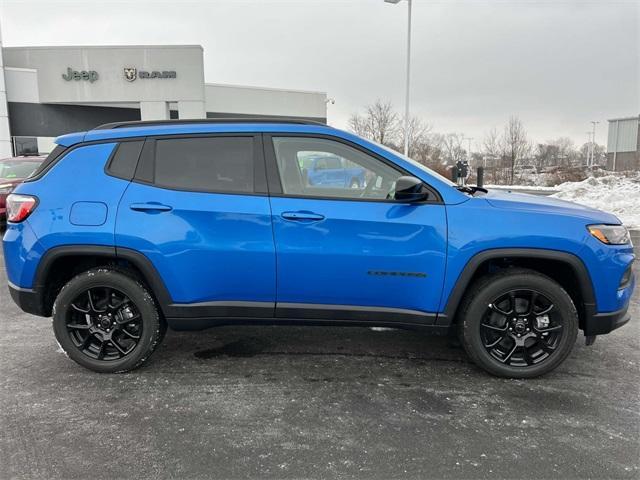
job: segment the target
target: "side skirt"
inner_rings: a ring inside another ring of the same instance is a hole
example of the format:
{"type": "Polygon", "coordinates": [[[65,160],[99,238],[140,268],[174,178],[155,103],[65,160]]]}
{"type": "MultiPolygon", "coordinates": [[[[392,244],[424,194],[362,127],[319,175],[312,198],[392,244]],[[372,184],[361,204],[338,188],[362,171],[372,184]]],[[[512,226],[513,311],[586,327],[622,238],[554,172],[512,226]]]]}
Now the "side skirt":
{"type": "Polygon", "coordinates": [[[382,327],[421,331],[433,335],[437,335],[444,336],[450,334],[450,327],[441,325],[429,325],[414,323],[369,321],[305,319],[293,318],[264,318],[264,319],[252,317],[228,317],[226,318],[167,318],[167,322],[170,328],[175,331],[198,331],[210,328],[233,325],[289,326],[323,326],[346,327],[382,327]]]}
{"type": "Polygon", "coordinates": [[[221,325],[277,325],[352,326],[381,326],[395,328],[406,328],[426,330],[438,334],[447,334],[449,325],[435,325],[437,314],[403,309],[337,305],[322,305],[281,303],[277,304],[250,302],[211,302],[206,304],[184,305],[171,304],[171,315],[167,315],[167,321],[172,330],[200,330],[221,325]]]}

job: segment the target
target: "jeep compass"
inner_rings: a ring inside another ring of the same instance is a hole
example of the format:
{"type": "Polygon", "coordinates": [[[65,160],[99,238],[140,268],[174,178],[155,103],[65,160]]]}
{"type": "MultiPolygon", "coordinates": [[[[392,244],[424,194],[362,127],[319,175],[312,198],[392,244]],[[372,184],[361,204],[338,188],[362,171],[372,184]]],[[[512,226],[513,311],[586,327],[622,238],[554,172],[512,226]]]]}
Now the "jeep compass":
{"type": "Polygon", "coordinates": [[[628,306],[635,282],[632,266],[634,254],[627,230],[615,215],[556,199],[456,185],[431,170],[383,146],[326,125],[287,119],[210,120],[115,123],[57,138],[57,146],[34,174],[7,196],[7,227],[3,243],[10,293],[23,311],[52,318],[56,339],[72,360],[97,372],[125,372],[143,364],[159,345],[168,327],[177,330],[198,330],[218,325],[253,324],[295,324],[379,326],[420,329],[434,334],[456,334],[472,361],[495,376],[526,378],[548,373],[568,357],[580,330],[588,343],[629,321],[628,306]],[[315,171],[304,171],[312,161],[315,171]]]}

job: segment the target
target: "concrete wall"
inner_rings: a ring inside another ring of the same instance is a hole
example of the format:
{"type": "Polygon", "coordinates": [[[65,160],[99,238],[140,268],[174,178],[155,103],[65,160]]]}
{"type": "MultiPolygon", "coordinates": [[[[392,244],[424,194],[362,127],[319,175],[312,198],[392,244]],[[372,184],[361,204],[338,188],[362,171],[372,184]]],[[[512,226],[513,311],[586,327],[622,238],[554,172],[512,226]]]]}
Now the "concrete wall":
{"type": "Polygon", "coordinates": [[[204,101],[204,90],[203,53],[201,46],[111,46],[109,47],[12,47],[4,49],[5,64],[9,67],[35,69],[37,73],[39,98],[41,103],[83,103],[149,101],[204,101]],[[66,80],[62,77],[67,73],[69,68],[78,71],[97,72],[95,79],[66,80]],[[176,78],[140,78],[139,71],[176,71],[176,78]],[[136,68],[136,77],[135,81],[127,81],[124,72],[124,68],[136,68]]]}
{"type": "Polygon", "coordinates": [[[226,85],[212,84],[205,84],[205,104],[206,112],[213,114],[219,113],[248,115],[283,116],[313,118],[326,122],[326,94],[321,92],[312,92],[226,85]]]}
{"type": "Polygon", "coordinates": [[[9,125],[8,111],[4,67],[2,51],[2,35],[0,30],[0,158],[3,158],[11,156],[12,149],[11,148],[11,135],[9,125]]]}
{"type": "Polygon", "coordinates": [[[7,91],[7,102],[39,103],[37,70],[32,69],[5,67],[5,76],[7,91]]]}

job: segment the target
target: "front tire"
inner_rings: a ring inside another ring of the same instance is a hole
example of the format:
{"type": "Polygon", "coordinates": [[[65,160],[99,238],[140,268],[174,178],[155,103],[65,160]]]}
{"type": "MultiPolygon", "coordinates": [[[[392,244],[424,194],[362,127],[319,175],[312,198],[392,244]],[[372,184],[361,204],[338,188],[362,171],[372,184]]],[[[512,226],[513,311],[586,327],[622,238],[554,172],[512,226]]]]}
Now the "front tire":
{"type": "Polygon", "coordinates": [[[531,270],[514,268],[485,276],[473,285],[461,306],[460,321],[461,339],[466,352],[477,365],[493,375],[511,378],[531,378],[545,374],[554,369],[568,357],[575,342],[578,329],[578,315],[572,299],[558,283],[546,276],[531,270]]]}
{"type": "Polygon", "coordinates": [[[54,303],[53,310],[53,327],[57,341],[70,358],[85,368],[102,373],[112,373],[125,372],[139,367],[148,359],[160,342],[163,335],[163,323],[153,298],[147,290],[140,282],[116,269],[104,268],[97,268],[77,275],[62,288],[54,303]]]}

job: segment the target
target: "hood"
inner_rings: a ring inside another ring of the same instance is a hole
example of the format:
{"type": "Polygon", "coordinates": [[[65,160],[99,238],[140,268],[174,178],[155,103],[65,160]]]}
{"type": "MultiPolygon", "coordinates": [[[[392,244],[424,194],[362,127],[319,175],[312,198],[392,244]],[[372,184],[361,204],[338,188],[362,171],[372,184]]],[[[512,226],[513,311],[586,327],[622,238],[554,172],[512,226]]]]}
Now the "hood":
{"type": "Polygon", "coordinates": [[[590,223],[618,224],[622,223],[615,215],[583,205],[547,196],[518,193],[514,193],[510,191],[490,190],[484,197],[492,207],[514,210],[533,211],[543,213],[550,213],[584,218],[590,223]]]}

